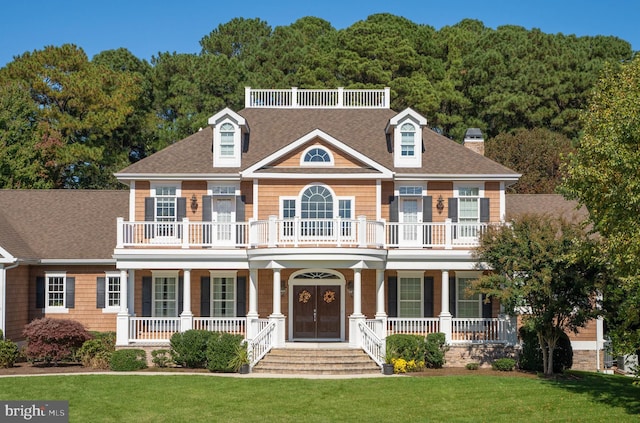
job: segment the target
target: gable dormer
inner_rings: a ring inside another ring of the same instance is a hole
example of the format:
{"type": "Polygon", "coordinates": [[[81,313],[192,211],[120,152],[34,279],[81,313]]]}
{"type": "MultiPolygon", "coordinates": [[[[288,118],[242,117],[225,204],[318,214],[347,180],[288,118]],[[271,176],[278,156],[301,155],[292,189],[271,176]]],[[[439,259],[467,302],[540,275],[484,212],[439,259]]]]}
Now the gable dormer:
{"type": "Polygon", "coordinates": [[[213,168],[226,167],[240,167],[241,163],[242,144],[243,134],[248,133],[248,127],[244,118],[228,108],[226,108],[208,119],[208,123],[213,129],[213,168]]]}
{"type": "Polygon", "coordinates": [[[386,129],[387,134],[391,137],[394,157],[394,167],[407,168],[417,168],[422,166],[422,129],[427,125],[427,119],[408,107],[389,120],[389,123],[386,129]]]}

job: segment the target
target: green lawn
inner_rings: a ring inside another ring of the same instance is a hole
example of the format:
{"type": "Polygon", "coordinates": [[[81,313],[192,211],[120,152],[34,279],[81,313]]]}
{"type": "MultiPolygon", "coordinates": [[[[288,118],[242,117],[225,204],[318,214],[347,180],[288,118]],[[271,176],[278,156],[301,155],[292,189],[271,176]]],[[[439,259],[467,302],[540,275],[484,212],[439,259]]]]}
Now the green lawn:
{"type": "Polygon", "coordinates": [[[579,373],[579,379],[570,378],[560,381],[494,376],[402,377],[326,380],[236,378],[200,375],[80,375],[0,378],[0,399],[70,400],[70,422],[262,422],[425,422],[613,422],[640,421],[640,387],[632,386],[631,378],[579,373]]]}

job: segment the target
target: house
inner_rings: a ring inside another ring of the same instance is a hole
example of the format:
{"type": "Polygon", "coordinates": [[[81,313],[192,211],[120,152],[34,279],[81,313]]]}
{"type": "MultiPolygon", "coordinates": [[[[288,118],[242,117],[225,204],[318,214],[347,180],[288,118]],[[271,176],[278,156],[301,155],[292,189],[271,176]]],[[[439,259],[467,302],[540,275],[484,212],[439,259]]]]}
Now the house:
{"type": "MultiPolygon", "coordinates": [[[[470,128],[462,145],[431,130],[426,118],[409,108],[399,112],[390,109],[390,89],[374,90],[265,90],[246,88],[245,109],[217,111],[202,130],[118,172],[115,177],[130,188],[126,191],[0,191],[0,326],[9,338],[20,339],[22,326],[39,316],[75,318],[91,330],[115,330],[119,347],[167,345],[171,334],[191,328],[242,333],[251,344],[254,364],[272,348],[295,342],[339,342],[364,350],[379,363],[387,334],[443,332],[451,348],[447,357],[450,365],[506,354],[517,343],[516,322],[499,304],[468,293],[466,288],[479,274],[471,254],[486,226],[503,222],[510,215],[541,207],[565,213],[575,207],[558,196],[545,197],[506,195],[507,188],[521,175],[485,157],[481,131],[470,128]]],[[[595,323],[573,338],[576,368],[599,369],[602,340],[601,321],[595,323]]]]}

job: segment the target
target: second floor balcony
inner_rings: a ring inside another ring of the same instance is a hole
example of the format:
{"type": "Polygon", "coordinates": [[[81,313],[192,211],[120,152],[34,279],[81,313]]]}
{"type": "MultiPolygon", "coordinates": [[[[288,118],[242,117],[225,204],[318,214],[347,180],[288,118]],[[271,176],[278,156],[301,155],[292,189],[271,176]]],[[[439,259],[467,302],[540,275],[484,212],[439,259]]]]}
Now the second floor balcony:
{"type": "Polygon", "coordinates": [[[120,217],[117,222],[117,248],[143,247],[200,248],[258,248],[303,247],[392,248],[421,249],[467,249],[476,247],[479,242],[479,236],[486,230],[488,223],[455,223],[448,219],[444,222],[414,223],[387,222],[383,220],[369,220],[364,217],[356,219],[280,219],[272,217],[267,220],[251,220],[247,222],[193,222],[186,219],[180,222],[127,222],[120,217]]]}

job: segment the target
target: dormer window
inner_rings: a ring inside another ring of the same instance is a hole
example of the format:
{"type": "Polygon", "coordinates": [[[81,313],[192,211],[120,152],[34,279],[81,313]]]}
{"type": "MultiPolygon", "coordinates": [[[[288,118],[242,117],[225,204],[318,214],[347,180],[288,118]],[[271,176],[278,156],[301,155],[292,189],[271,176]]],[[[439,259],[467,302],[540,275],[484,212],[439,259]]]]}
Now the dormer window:
{"type": "Polygon", "coordinates": [[[229,123],[224,123],[220,128],[220,157],[234,157],[234,135],[235,129],[233,125],[229,123]]]}
{"type": "Polygon", "coordinates": [[[329,151],[322,147],[315,146],[311,147],[304,152],[301,157],[301,166],[325,166],[333,164],[333,157],[329,151]]]}
{"type": "Polygon", "coordinates": [[[404,123],[401,127],[401,155],[404,157],[411,157],[415,155],[415,126],[410,123],[404,123]]]}

